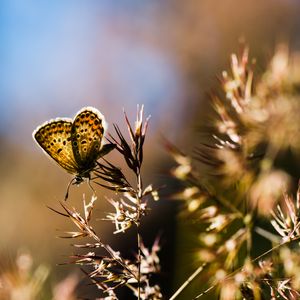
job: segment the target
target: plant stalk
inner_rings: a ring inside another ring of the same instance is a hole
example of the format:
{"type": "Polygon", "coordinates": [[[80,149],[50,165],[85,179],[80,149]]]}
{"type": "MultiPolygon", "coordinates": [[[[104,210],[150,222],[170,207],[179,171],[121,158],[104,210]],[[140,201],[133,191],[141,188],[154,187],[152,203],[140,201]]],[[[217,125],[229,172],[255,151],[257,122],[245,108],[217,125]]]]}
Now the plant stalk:
{"type": "Polygon", "coordinates": [[[203,270],[207,264],[208,263],[203,263],[203,264],[199,266],[191,276],[183,283],[171,297],[169,300],[173,300],[191,283],[203,270]]]}

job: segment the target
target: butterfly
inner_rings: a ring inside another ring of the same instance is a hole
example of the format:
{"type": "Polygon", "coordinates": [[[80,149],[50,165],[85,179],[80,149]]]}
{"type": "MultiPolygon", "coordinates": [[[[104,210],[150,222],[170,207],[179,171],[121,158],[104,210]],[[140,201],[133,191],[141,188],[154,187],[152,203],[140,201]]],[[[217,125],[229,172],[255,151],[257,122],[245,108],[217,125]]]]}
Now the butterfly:
{"type": "Polygon", "coordinates": [[[104,138],[107,127],[104,116],[95,108],[91,107],[84,107],[75,115],[74,119],[66,118],[58,118],[47,122],[37,127],[33,133],[33,137],[41,148],[55,161],[64,169],[69,173],[75,175],[75,184],[79,184],[85,179],[90,179],[90,174],[96,165],[96,161],[102,156],[111,151],[114,147],[112,143],[106,144],[103,143],[104,138]]]}

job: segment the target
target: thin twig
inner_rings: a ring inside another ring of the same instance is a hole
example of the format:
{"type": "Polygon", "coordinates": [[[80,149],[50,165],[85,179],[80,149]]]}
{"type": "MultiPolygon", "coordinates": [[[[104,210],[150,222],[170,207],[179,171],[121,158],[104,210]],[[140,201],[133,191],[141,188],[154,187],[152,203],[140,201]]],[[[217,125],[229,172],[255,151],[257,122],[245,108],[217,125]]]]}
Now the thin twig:
{"type": "Polygon", "coordinates": [[[199,266],[191,276],[184,282],[172,296],[169,300],[173,300],[189,285],[202,271],[207,264],[208,263],[203,263],[203,264],[199,266]]]}
{"type": "Polygon", "coordinates": [[[140,300],[141,282],[141,244],[140,227],[140,216],[141,218],[140,209],[140,205],[142,193],[142,181],[140,171],[140,169],[138,169],[137,174],[137,198],[138,204],[137,211],[138,209],[138,214],[137,221],[138,219],[137,226],[137,237],[138,257],[138,300],[140,300]]]}
{"type": "Polygon", "coordinates": [[[137,226],[137,239],[138,255],[138,300],[140,300],[141,284],[141,237],[139,231],[139,226],[137,226]]]}

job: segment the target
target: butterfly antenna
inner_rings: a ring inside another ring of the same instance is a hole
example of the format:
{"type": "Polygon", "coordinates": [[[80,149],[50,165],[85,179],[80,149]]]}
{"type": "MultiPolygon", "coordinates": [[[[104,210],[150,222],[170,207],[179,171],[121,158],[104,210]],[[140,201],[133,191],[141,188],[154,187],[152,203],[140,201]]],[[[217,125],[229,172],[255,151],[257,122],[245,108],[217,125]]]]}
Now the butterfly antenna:
{"type": "Polygon", "coordinates": [[[74,177],[74,179],[73,177],[71,181],[70,179],[69,185],[68,183],[67,189],[64,200],[67,201],[69,195],[69,191],[70,187],[72,184],[76,179],[76,177],[74,177]]]}

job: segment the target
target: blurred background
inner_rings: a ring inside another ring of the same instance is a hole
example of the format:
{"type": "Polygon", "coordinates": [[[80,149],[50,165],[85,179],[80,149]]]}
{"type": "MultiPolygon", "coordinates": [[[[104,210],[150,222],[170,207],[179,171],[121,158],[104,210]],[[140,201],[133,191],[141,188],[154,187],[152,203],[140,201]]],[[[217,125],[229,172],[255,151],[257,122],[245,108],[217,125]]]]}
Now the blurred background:
{"type": "MultiPolygon", "coordinates": [[[[63,199],[70,176],[44,155],[32,138],[32,131],[44,121],[58,117],[73,117],[79,109],[85,106],[95,106],[104,114],[111,130],[114,122],[124,130],[123,107],[133,122],[138,104],[145,104],[145,115],[152,115],[147,139],[144,168],[145,183],[153,183],[159,186],[166,186],[164,194],[171,193],[173,185],[168,173],[172,162],[164,151],[160,136],[164,136],[181,149],[186,152],[198,143],[195,132],[206,119],[210,106],[209,91],[218,88],[217,75],[228,66],[230,54],[238,50],[240,39],[244,39],[250,47],[250,56],[257,58],[257,70],[263,67],[272,55],[277,41],[287,41],[292,49],[300,49],[300,3],[296,0],[241,1],[236,0],[166,1],[147,1],[127,0],[118,2],[106,0],[96,1],[29,1],[5,0],[0,2],[0,60],[1,64],[0,103],[1,114],[0,123],[0,254],[10,260],[14,260],[15,254],[23,250],[31,252],[35,264],[43,263],[52,267],[51,275],[54,282],[65,276],[72,268],[55,265],[66,260],[73,250],[68,241],[57,239],[58,231],[72,228],[66,220],[50,211],[46,206],[58,208],[58,201],[63,199]]],[[[181,273],[176,264],[179,255],[176,251],[176,204],[162,197],[145,221],[146,245],[150,246],[158,232],[162,238],[163,293],[170,296],[182,278],[175,279],[173,275],[181,273]]],[[[121,248],[125,238],[119,235],[111,240],[111,226],[99,220],[94,226],[106,240],[121,248]]],[[[86,186],[72,187],[69,201],[75,205],[81,202],[82,192],[90,193],[86,186]]],[[[109,208],[100,191],[96,212],[101,217],[109,208]]],[[[117,161],[119,157],[111,157],[117,161]]]]}

